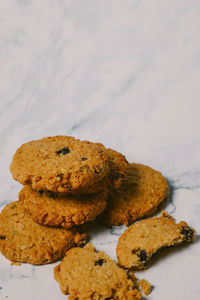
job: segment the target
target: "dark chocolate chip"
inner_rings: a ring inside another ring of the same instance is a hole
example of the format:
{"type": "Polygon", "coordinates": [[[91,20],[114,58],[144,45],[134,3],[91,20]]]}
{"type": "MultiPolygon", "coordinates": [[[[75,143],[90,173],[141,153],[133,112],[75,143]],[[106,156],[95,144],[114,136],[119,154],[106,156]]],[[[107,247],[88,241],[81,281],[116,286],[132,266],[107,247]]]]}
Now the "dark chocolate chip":
{"type": "Polygon", "coordinates": [[[99,259],[99,260],[95,262],[95,267],[97,265],[102,266],[105,262],[106,264],[106,260],[102,259],[99,259]]]}
{"type": "Polygon", "coordinates": [[[186,241],[191,241],[193,237],[193,230],[187,226],[186,226],[182,228],[181,233],[182,234],[184,235],[186,241]]]}
{"type": "Polygon", "coordinates": [[[89,158],[83,157],[82,156],[81,161],[84,161],[88,159],[89,158]]]}
{"type": "Polygon", "coordinates": [[[104,300],[109,300],[114,299],[112,296],[110,297],[104,298],[104,300]]]}
{"type": "Polygon", "coordinates": [[[4,236],[0,236],[0,240],[5,240],[7,238],[4,236]]]}
{"type": "Polygon", "coordinates": [[[44,190],[40,190],[38,191],[41,196],[44,192],[44,190]]]}
{"type": "Polygon", "coordinates": [[[67,147],[63,147],[63,148],[55,152],[59,155],[64,154],[66,154],[70,152],[70,151],[67,147]]]}
{"type": "Polygon", "coordinates": [[[139,258],[141,262],[145,262],[147,259],[147,255],[145,250],[140,250],[137,254],[137,255],[139,258]]]}

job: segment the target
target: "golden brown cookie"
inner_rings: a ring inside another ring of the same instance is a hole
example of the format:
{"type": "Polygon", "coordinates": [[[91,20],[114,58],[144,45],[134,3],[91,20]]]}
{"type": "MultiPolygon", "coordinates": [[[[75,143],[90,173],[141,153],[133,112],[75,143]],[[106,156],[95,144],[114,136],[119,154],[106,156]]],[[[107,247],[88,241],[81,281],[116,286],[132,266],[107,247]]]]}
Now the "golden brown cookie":
{"type": "Polygon", "coordinates": [[[28,142],[24,144],[18,149],[14,155],[10,166],[10,170],[14,179],[24,185],[29,184],[36,190],[49,190],[55,192],[76,194],[92,193],[102,189],[103,185],[107,185],[107,178],[110,171],[108,156],[101,147],[87,141],[81,141],[72,137],[64,136],[56,136],[52,137],[48,137],[38,140],[28,142]]]}
{"type": "Polygon", "coordinates": [[[127,226],[132,222],[136,220],[145,216],[150,216],[156,211],[158,207],[161,203],[167,197],[168,193],[168,187],[166,179],[162,175],[161,173],[147,166],[140,164],[130,163],[127,168],[125,173],[124,178],[120,187],[116,189],[109,188],[108,200],[108,204],[106,209],[101,216],[102,222],[109,226],[115,225],[119,225],[123,224],[127,226]]]}
{"type": "Polygon", "coordinates": [[[194,234],[194,229],[190,228],[186,222],[181,221],[178,225],[167,212],[163,211],[160,217],[155,217],[140,221],[130,226],[120,237],[117,246],[116,251],[119,264],[125,268],[142,269],[146,268],[146,264],[155,253],[160,249],[164,247],[178,245],[184,242],[192,242],[194,234]]]}
{"type": "Polygon", "coordinates": [[[38,223],[42,225],[53,226],[60,226],[65,228],[69,228],[73,226],[85,223],[85,222],[94,220],[106,207],[107,192],[103,191],[97,192],[93,194],[77,195],[69,195],[61,196],[56,194],[52,192],[46,192],[42,191],[38,192],[33,190],[30,185],[25,185],[22,189],[19,194],[19,199],[22,203],[24,207],[31,215],[33,220],[38,223]]]}
{"type": "Polygon", "coordinates": [[[109,148],[105,148],[103,144],[97,143],[95,144],[99,146],[106,152],[106,153],[108,156],[108,160],[110,167],[110,171],[108,177],[108,182],[107,180],[108,186],[116,188],[120,186],[122,181],[124,177],[125,172],[128,166],[128,163],[124,155],[114,150],[109,148]]]}
{"type": "Polygon", "coordinates": [[[86,236],[77,232],[74,230],[68,230],[61,228],[49,228],[45,226],[42,226],[34,222],[30,216],[25,211],[22,204],[18,201],[6,205],[0,215],[0,250],[5,257],[12,261],[25,262],[32,264],[45,264],[56,261],[62,258],[68,249],[84,241],[86,236]]]}
{"type": "Polygon", "coordinates": [[[65,294],[70,294],[69,298],[70,300],[81,299],[105,299],[115,299],[128,300],[126,299],[136,300],[141,299],[141,295],[136,286],[134,279],[129,278],[127,272],[116,265],[116,263],[107,255],[103,252],[96,252],[96,251],[92,244],[88,244],[83,248],[73,248],[68,251],[60,264],[54,268],[54,277],[59,283],[61,291],[65,294]]]}

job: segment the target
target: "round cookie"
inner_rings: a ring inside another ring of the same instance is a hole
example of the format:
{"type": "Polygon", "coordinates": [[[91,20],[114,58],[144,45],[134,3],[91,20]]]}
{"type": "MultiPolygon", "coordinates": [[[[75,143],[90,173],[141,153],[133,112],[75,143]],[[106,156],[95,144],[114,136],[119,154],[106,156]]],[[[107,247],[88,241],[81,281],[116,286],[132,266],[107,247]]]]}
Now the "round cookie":
{"type": "Polygon", "coordinates": [[[5,257],[11,261],[24,262],[32,264],[45,264],[56,261],[62,258],[67,250],[85,240],[85,234],[81,234],[73,230],[68,230],[61,228],[49,228],[35,223],[29,215],[25,211],[22,204],[18,201],[6,205],[0,215],[0,250],[5,257]]]}
{"type": "Polygon", "coordinates": [[[108,156],[102,148],[95,144],[87,141],[81,141],[72,137],[64,136],[54,136],[28,142],[24,144],[18,149],[14,155],[10,166],[10,170],[14,179],[24,185],[29,184],[36,190],[49,190],[55,192],[76,194],[92,193],[102,189],[103,185],[107,185],[107,178],[110,171],[108,156]]]}
{"type": "Polygon", "coordinates": [[[73,248],[68,251],[60,264],[54,268],[54,277],[59,283],[61,291],[65,294],[70,294],[69,299],[128,299],[137,300],[141,299],[141,295],[136,286],[136,277],[129,278],[127,272],[119,267],[110,257],[103,252],[96,252],[96,251],[92,244],[88,244],[83,248],[73,248]]]}
{"type": "Polygon", "coordinates": [[[115,189],[110,188],[108,195],[108,204],[106,209],[101,216],[102,222],[109,226],[115,226],[123,224],[127,226],[132,222],[136,220],[145,216],[151,216],[155,212],[162,201],[167,198],[168,192],[168,187],[166,179],[163,177],[161,173],[147,166],[140,164],[130,163],[127,168],[121,185],[119,188],[115,189]]]}
{"type": "Polygon", "coordinates": [[[19,194],[19,199],[22,203],[24,207],[31,215],[33,220],[38,223],[42,225],[53,226],[60,226],[65,228],[69,228],[75,225],[83,224],[85,222],[94,220],[106,207],[107,192],[105,191],[96,192],[95,194],[75,195],[67,195],[63,196],[57,195],[52,192],[34,191],[29,185],[25,185],[22,189],[19,194]]]}
{"type": "Polygon", "coordinates": [[[190,228],[186,222],[181,221],[178,225],[167,212],[163,211],[160,217],[155,217],[140,221],[130,226],[120,237],[117,246],[116,250],[118,261],[120,265],[126,268],[132,268],[136,270],[145,268],[147,263],[150,259],[159,249],[164,247],[178,245],[184,242],[192,242],[194,233],[194,229],[190,228]]]}

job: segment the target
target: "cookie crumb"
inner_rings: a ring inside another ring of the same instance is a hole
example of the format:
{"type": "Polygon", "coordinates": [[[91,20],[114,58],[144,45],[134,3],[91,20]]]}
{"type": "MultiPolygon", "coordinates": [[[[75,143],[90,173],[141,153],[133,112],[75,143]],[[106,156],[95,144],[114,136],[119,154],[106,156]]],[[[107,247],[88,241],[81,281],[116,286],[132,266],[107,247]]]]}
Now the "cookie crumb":
{"type": "Polygon", "coordinates": [[[146,281],[148,280],[142,279],[140,281],[140,285],[143,293],[145,294],[143,295],[149,295],[151,293],[152,289],[150,282],[146,281]]]}
{"type": "Polygon", "coordinates": [[[12,265],[17,266],[21,266],[21,263],[19,262],[11,262],[11,266],[14,266],[12,265]]]}

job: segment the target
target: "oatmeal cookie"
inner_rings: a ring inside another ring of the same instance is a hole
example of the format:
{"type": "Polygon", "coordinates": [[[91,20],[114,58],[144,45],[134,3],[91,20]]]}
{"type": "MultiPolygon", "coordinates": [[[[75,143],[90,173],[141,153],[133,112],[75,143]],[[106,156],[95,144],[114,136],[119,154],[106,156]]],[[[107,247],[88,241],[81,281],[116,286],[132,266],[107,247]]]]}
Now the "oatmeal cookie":
{"type": "Polygon", "coordinates": [[[114,150],[109,148],[105,148],[103,144],[97,143],[96,144],[104,150],[108,156],[108,160],[110,167],[110,171],[108,175],[108,186],[115,188],[119,187],[124,177],[125,172],[128,166],[128,163],[124,155],[114,150]]]}
{"type": "Polygon", "coordinates": [[[166,198],[168,194],[168,185],[166,180],[161,173],[147,166],[141,164],[131,163],[128,166],[121,185],[119,188],[110,188],[108,195],[108,204],[106,209],[101,216],[102,222],[109,226],[115,226],[123,224],[127,226],[132,222],[145,216],[150,216],[155,213],[158,207],[166,198]]]}
{"type": "Polygon", "coordinates": [[[49,228],[38,224],[33,221],[29,214],[26,213],[22,205],[18,200],[5,206],[0,215],[0,250],[5,257],[12,261],[25,262],[38,265],[41,264],[45,264],[56,261],[62,258],[68,249],[84,241],[86,237],[86,234],[81,234],[73,230],[61,228],[49,228]]]}
{"type": "Polygon", "coordinates": [[[61,196],[56,194],[52,192],[39,191],[34,191],[29,185],[25,185],[22,189],[19,194],[19,199],[22,203],[24,207],[32,217],[34,221],[42,225],[53,226],[60,226],[65,228],[69,228],[75,225],[83,224],[85,222],[94,220],[106,207],[107,192],[103,191],[97,192],[93,194],[77,195],[69,195],[61,196]]]}
{"type": "Polygon", "coordinates": [[[129,299],[136,300],[141,299],[141,294],[136,285],[134,276],[129,277],[127,272],[119,267],[110,257],[103,252],[97,252],[92,244],[88,244],[83,248],[73,248],[68,251],[60,264],[54,268],[54,277],[59,283],[61,291],[65,294],[70,294],[69,298],[70,300],[81,299],[117,299],[124,300],[129,299]]]}
{"type": "Polygon", "coordinates": [[[155,217],[140,221],[130,226],[120,237],[117,246],[116,251],[119,265],[120,265],[126,268],[140,269],[144,269],[147,265],[146,264],[155,253],[160,249],[164,247],[178,245],[184,242],[192,242],[194,234],[194,229],[190,228],[186,222],[181,221],[178,225],[167,212],[163,211],[160,217],[155,217]]]}
{"type": "Polygon", "coordinates": [[[30,184],[34,190],[49,190],[54,192],[76,194],[92,193],[102,189],[104,185],[107,185],[107,178],[110,171],[108,156],[101,147],[87,141],[81,141],[72,137],[66,136],[55,136],[53,137],[46,137],[41,139],[28,142],[24,144],[18,149],[14,155],[10,166],[10,170],[15,180],[19,181],[22,185],[30,184]]]}

